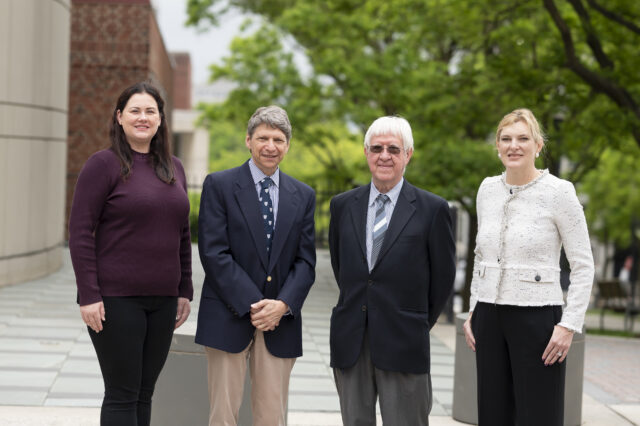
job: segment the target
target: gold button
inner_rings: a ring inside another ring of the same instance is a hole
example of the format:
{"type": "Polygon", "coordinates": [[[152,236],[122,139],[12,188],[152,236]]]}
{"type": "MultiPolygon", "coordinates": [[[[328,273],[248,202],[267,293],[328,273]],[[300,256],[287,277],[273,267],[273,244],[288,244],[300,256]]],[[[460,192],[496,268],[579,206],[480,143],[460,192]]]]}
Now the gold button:
{"type": "Polygon", "coordinates": [[[270,276],[267,277],[267,282],[271,282],[272,281],[272,277],[270,276]]]}

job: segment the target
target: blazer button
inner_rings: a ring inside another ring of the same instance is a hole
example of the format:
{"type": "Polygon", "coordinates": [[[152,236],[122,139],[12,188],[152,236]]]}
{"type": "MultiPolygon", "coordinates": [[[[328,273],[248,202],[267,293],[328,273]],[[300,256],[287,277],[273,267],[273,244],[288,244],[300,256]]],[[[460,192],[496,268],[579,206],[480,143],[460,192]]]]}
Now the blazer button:
{"type": "Polygon", "coordinates": [[[539,282],[541,279],[540,275],[538,274],[536,274],[535,279],[535,281],[539,282]]]}
{"type": "Polygon", "coordinates": [[[366,312],[367,308],[367,307],[366,305],[362,305],[362,308],[361,308],[363,312],[366,312]]]}
{"type": "Polygon", "coordinates": [[[373,283],[373,281],[372,280],[368,280],[368,285],[372,285],[373,283]]]}
{"type": "Polygon", "coordinates": [[[268,276],[266,280],[268,281],[266,282],[271,282],[272,281],[272,277],[270,276],[268,276]]]}

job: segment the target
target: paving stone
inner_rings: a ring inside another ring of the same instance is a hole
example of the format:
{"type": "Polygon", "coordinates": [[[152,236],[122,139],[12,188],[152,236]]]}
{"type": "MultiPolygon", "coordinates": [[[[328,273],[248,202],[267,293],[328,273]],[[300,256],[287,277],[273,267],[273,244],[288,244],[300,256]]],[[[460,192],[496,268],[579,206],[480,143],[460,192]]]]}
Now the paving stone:
{"type": "Polygon", "coordinates": [[[451,376],[447,377],[431,375],[432,387],[435,391],[435,389],[441,390],[440,389],[450,390],[453,389],[453,377],[451,376]]]}
{"type": "Polygon", "coordinates": [[[0,389],[5,390],[12,387],[16,387],[25,388],[25,390],[30,390],[27,388],[46,388],[52,385],[57,375],[57,371],[44,371],[4,370],[0,370],[0,389]]]}
{"type": "Polygon", "coordinates": [[[15,369],[16,367],[23,368],[31,368],[35,370],[55,368],[57,369],[61,368],[67,356],[63,353],[55,354],[41,353],[43,354],[33,353],[22,353],[18,352],[14,353],[6,353],[0,352],[0,368],[4,369],[6,368],[15,369]]]}
{"type": "MultiPolygon", "coordinates": [[[[103,396],[99,395],[93,397],[81,398],[63,398],[54,396],[50,396],[46,398],[43,405],[53,407],[101,407],[103,399],[103,396]]],[[[99,418],[99,412],[98,414],[96,418],[99,418]]]]}
{"type": "Polygon", "coordinates": [[[23,352],[42,352],[65,353],[73,346],[73,342],[69,341],[33,339],[20,339],[12,337],[6,337],[0,336],[0,351],[8,353],[23,352]]]}
{"type": "Polygon", "coordinates": [[[307,376],[312,375],[319,376],[323,376],[327,375],[327,366],[323,363],[300,363],[296,362],[293,367],[292,374],[299,375],[303,375],[307,376]]]}
{"type": "Polygon", "coordinates": [[[437,390],[433,389],[434,398],[441,404],[452,405],[453,397],[453,391],[451,390],[437,390]]]}
{"type": "Polygon", "coordinates": [[[33,326],[27,327],[14,325],[10,329],[5,331],[2,335],[9,337],[13,337],[23,339],[30,338],[28,339],[49,340],[70,340],[75,341],[82,331],[83,330],[77,328],[51,327],[39,327],[33,326]]]}
{"type": "Polygon", "coordinates": [[[61,375],[57,377],[50,390],[50,394],[61,393],[74,393],[95,395],[96,394],[102,394],[104,391],[104,383],[101,376],[83,377],[74,377],[61,375]]]}
{"type": "Polygon", "coordinates": [[[437,354],[431,353],[431,364],[434,365],[453,365],[454,363],[454,357],[450,354],[445,355],[441,354],[437,354]]]}
{"type": "Polygon", "coordinates": [[[434,401],[432,406],[432,410],[431,411],[430,416],[445,416],[449,414],[441,404],[436,401],[434,401]]]}
{"type": "Polygon", "coordinates": [[[17,390],[0,388],[0,406],[5,405],[14,405],[37,406],[42,405],[47,394],[46,389],[40,390],[17,390]]]}
{"type": "Polygon", "coordinates": [[[289,410],[294,411],[328,411],[339,412],[340,410],[339,400],[337,394],[329,395],[310,395],[297,393],[295,394],[291,394],[289,398],[289,410]],[[322,410],[317,407],[324,407],[326,410],[322,410]]]}
{"type": "MultiPolygon", "coordinates": [[[[320,377],[316,376],[312,377],[298,377],[292,376],[290,382],[290,391],[298,393],[302,392],[319,393],[326,393],[331,394],[337,391],[333,379],[328,378],[325,373],[325,377],[320,377]]],[[[320,411],[324,411],[321,408],[320,411]]]]}
{"type": "Polygon", "coordinates": [[[60,370],[61,376],[72,374],[79,374],[90,375],[98,377],[101,377],[101,373],[99,364],[96,357],[92,359],[67,359],[63,366],[60,370]]]}

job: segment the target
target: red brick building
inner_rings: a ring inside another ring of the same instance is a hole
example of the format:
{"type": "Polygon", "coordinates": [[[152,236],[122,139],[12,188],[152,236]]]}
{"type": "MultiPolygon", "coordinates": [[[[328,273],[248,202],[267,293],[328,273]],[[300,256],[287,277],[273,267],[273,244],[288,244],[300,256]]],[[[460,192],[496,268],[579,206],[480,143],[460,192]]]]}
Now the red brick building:
{"type": "Polygon", "coordinates": [[[165,46],[149,0],[72,0],[71,17],[68,135],[67,188],[66,216],[67,220],[78,174],[90,154],[109,146],[108,134],[111,115],[118,96],[125,87],[143,80],[150,80],[159,88],[166,102],[165,115],[170,120],[173,107],[173,64],[165,46]]]}
{"type": "Polygon", "coordinates": [[[191,109],[191,67],[190,54],[187,52],[173,52],[169,55],[172,57],[174,65],[173,96],[174,103],[173,107],[176,109],[189,110],[191,109]]]}

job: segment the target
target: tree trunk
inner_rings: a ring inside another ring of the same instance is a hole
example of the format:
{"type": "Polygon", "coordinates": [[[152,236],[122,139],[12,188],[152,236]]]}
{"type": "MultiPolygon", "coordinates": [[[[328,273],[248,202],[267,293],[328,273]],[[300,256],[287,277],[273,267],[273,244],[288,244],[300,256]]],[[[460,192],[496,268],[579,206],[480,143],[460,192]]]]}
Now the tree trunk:
{"type": "Polygon", "coordinates": [[[469,309],[469,305],[471,290],[471,283],[473,276],[473,270],[475,255],[474,251],[475,247],[475,243],[478,225],[477,213],[469,213],[469,225],[467,243],[467,250],[465,274],[465,284],[461,294],[463,301],[463,312],[467,312],[469,309]]]}

